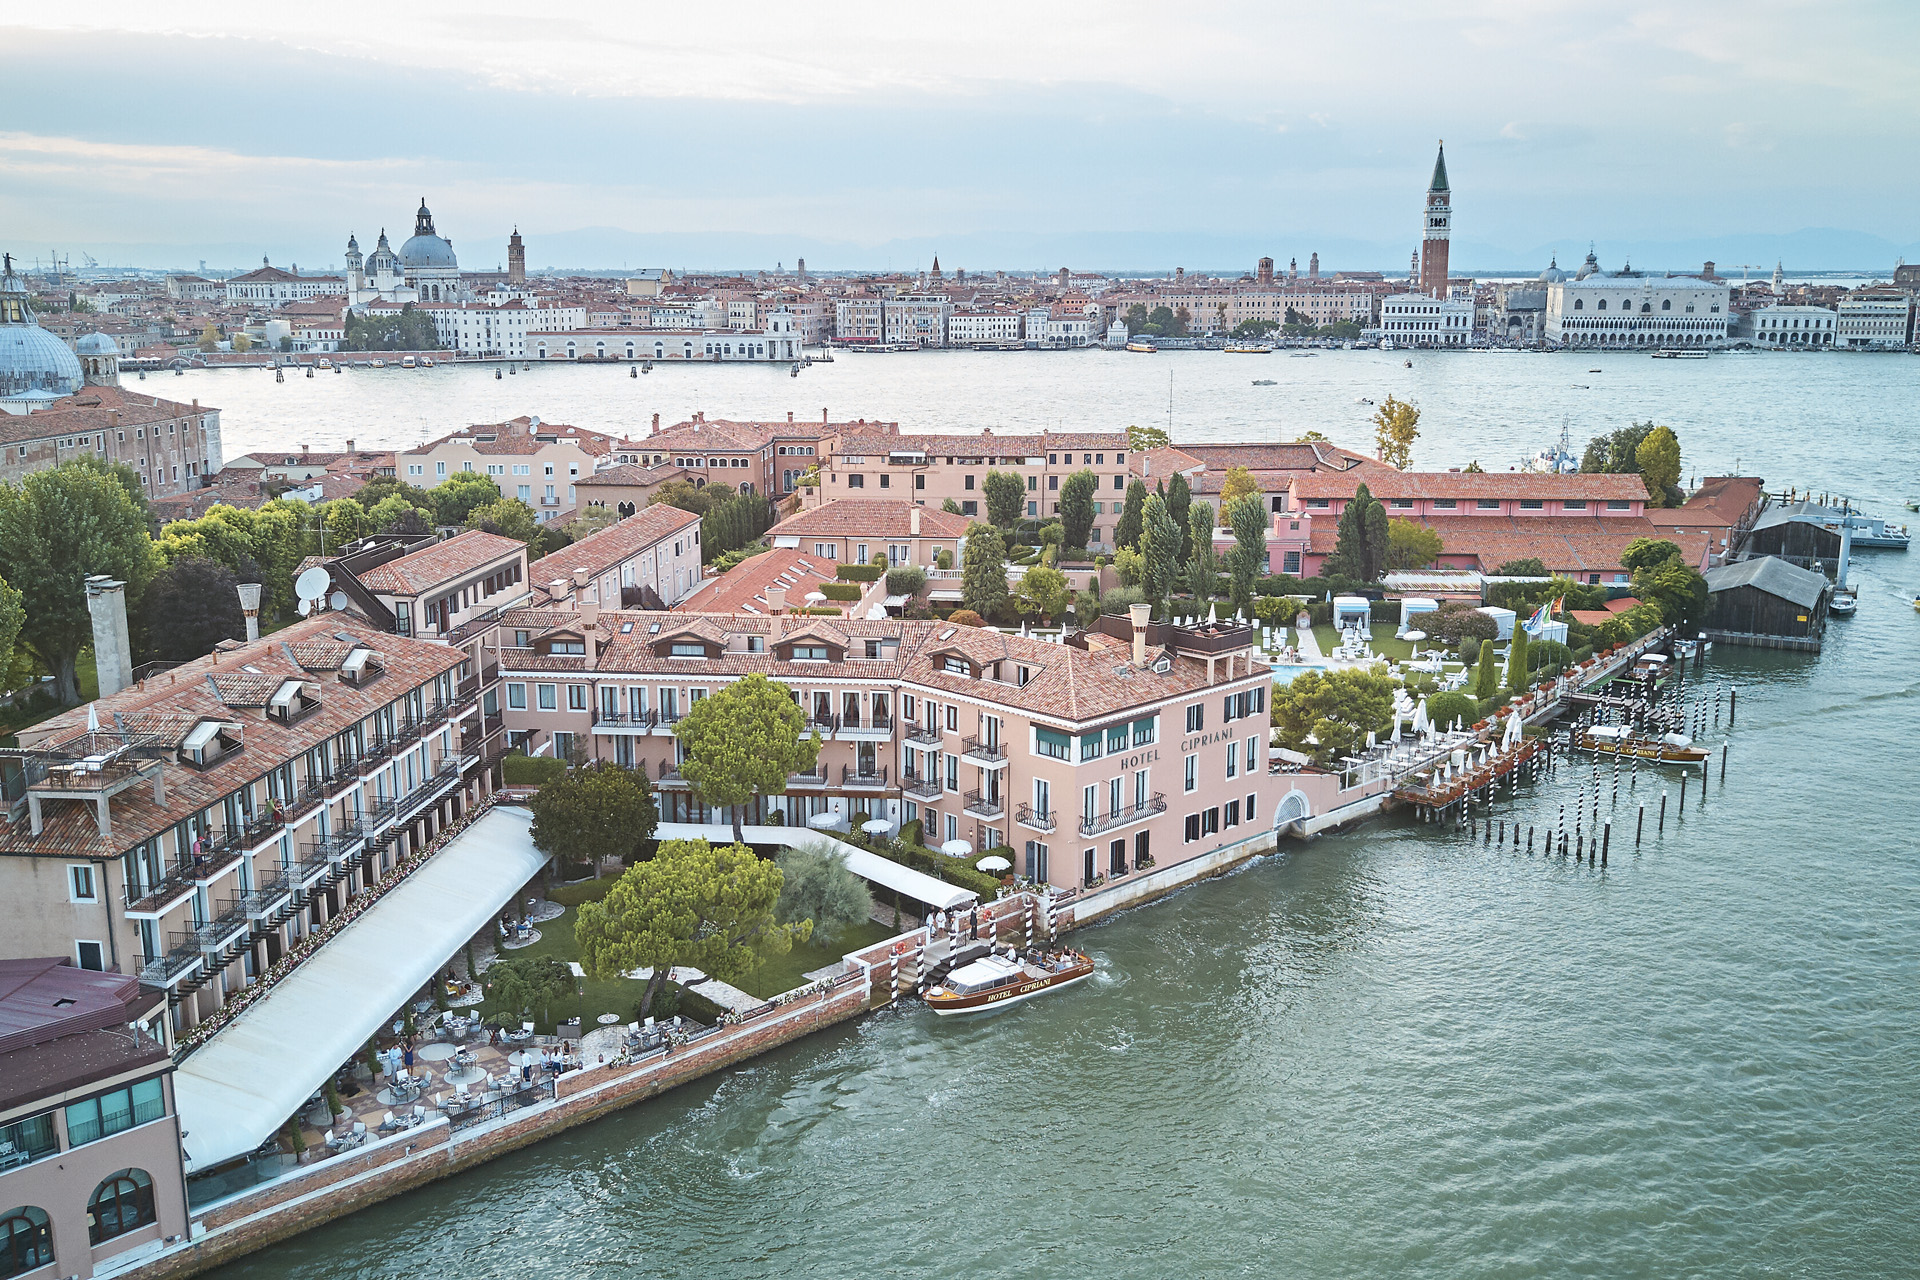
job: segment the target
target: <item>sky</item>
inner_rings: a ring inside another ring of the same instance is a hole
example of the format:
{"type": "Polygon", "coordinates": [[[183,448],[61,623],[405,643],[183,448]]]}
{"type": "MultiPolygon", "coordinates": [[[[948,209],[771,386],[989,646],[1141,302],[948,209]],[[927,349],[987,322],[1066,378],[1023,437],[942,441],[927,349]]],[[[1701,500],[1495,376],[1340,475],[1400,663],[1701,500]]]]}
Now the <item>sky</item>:
{"type": "Polygon", "coordinates": [[[1920,4],[1897,2],[1479,0],[1072,4],[975,0],[962,6],[873,3],[566,4],[549,14],[520,2],[252,6],[91,0],[84,6],[0,7],[10,91],[0,121],[0,244],[29,262],[52,252],[148,267],[338,266],[350,231],[369,249],[383,226],[399,244],[423,195],[466,267],[496,267],[517,225],[533,268],[769,268],[804,256],[813,270],[922,268],[935,253],[948,270],[1247,270],[1261,253],[1334,269],[1401,269],[1415,247],[1437,140],[1445,138],[1455,207],[1453,267],[1487,272],[1577,261],[1592,243],[1604,264],[1697,269],[1700,261],[1888,272],[1896,257],[1920,258],[1920,76],[1913,71],[1920,4]]]}

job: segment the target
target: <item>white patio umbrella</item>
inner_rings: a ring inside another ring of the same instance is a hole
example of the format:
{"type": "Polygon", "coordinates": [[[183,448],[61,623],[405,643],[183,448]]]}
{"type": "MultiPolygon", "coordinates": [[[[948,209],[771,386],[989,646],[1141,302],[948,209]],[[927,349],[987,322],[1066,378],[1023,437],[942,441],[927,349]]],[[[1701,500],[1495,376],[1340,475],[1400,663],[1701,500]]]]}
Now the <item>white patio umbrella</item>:
{"type": "Polygon", "coordinates": [[[97,712],[96,703],[88,703],[87,728],[88,732],[99,732],[100,728],[97,712]]]}
{"type": "Polygon", "coordinates": [[[1433,727],[1427,713],[1426,700],[1423,696],[1414,709],[1411,725],[1412,732],[1417,735],[1430,731],[1433,727]]]}
{"type": "Polygon", "coordinates": [[[883,818],[873,818],[862,824],[862,830],[870,834],[884,834],[890,832],[893,824],[888,820],[883,818]]]}
{"type": "Polygon", "coordinates": [[[830,811],[815,814],[808,819],[807,825],[811,828],[819,830],[828,830],[833,829],[841,825],[842,820],[839,815],[830,811]]]}
{"type": "Polygon", "coordinates": [[[827,598],[824,594],[818,591],[811,591],[805,596],[805,600],[810,604],[815,604],[824,603],[827,598]]]}
{"type": "Polygon", "coordinates": [[[973,852],[973,845],[969,842],[958,838],[944,842],[940,847],[940,851],[947,856],[958,857],[965,857],[973,852]]]}
{"type": "Polygon", "coordinates": [[[1503,746],[1509,749],[1517,748],[1523,739],[1524,729],[1521,715],[1516,712],[1507,718],[1508,721],[1503,736],[1503,746]]]}
{"type": "Polygon", "coordinates": [[[999,872],[1011,869],[1011,863],[1003,857],[996,855],[992,855],[981,859],[976,864],[976,868],[985,872],[999,872]]]}

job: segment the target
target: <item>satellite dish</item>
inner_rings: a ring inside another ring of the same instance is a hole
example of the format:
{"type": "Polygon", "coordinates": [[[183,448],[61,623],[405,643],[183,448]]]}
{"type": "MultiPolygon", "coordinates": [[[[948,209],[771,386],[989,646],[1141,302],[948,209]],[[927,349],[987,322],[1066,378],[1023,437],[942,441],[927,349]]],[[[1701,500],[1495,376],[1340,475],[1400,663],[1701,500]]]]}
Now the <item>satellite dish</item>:
{"type": "Polygon", "coordinates": [[[349,603],[348,598],[345,593],[336,591],[332,595],[329,600],[330,607],[336,610],[344,610],[349,603]]]}
{"type": "Polygon", "coordinates": [[[313,600],[306,598],[302,598],[298,600],[296,607],[298,614],[303,617],[309,616],[312,610],[313,600]]]}
{"type": "Polygon", "coordinates": [[[294,584],[297,597],[303,602],[320,600],[324,597],[330,584],[330,574],[323,566],[314,566],[301,573],[294,584]]]}

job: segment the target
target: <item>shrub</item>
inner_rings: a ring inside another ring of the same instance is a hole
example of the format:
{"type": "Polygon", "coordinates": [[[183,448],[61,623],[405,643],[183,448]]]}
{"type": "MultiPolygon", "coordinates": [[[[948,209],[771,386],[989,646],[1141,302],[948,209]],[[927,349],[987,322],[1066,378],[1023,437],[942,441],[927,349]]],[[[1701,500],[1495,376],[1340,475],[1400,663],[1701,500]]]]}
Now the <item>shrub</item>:
{"type": "Polygon", "coordinates": [[[1471,637],[1461,642],[1458,652],[1462,661],[1470,666],[1477,662],[1482,647],[1485,642],[1477,637],[1471,637]]]}
{"type": "Polygon", "coordinates": [[[888,567],[888,560],[885,553],[877,553],[869,559],[869,567],[877,568],[884,572],[888,567]]]}
{"type": "Polygon", "coordinates": [[[1493,618],[1459,601],[1445,601],[1433,612],[1420,616],[1421,628],[1437,641],[1446,646],[1453,646],[1470,637],[1486,640],[1496,639],[1498,635],[1498,625],[1493,618]]]}
{"type": "Polygon", "coordinates": [[[1575,663],[1583,663],[1592,659],[1594,652],[1591,647],[1583,647],[1573,652],[1573,659],[1575,663]]]}
{"type": "Polygon", "coordinates": [[[936,551],[936,567],[945,570],[950,570],[953,566],[953,554],[950,548],[941,548],[936,551]]]}
{"type": "Polygon", "coordinates": [[[885,572],[884,557],[879,564],[836,564],[836,577],[844,581],[857,582],[871,582],[879,579],[885,572]]]}
{"type": "Polygon", "coordinates": [[[889,570],[886,575],[886,590],[891,595],[917,596],[925,587],[927,579],[924,569],[914,566],[904,566],[889,570]]]}
{"type": "Polygon", "coordinates": [[[510,754],[501,761],[504,784],[508,786],[538,786],[564,775],[567,767],[566,761],[549,757],[529,757],[524,755],[510,754]]]}
{"type": "Polygon", "coordinates": [[[1370,602],[1370,621],[1376,623],[1384,622],[1397,624],[1402,603],[1397,599],[1389,600],[1381,599],[1370,602]]]}
{"type": "Polygon", "coordinates": [[[1549,640],[1531,642],[1528,649],[1528,664],[1531,671],[1555,674],[1565,669],[1573,659],[1572,650],[1562,642],[1549,640]]]}
{"type": "Polygon", "coordinates": [[[972,627],[981,627],[985,625],[984,619],[975,611],[963,608],[955,610],[949,615],[947,620],[956,625],[972,627]]]}
{"type": "Polygon", "coordinates": [[[1100,598],[1100,608],[1103,613],[1116,614],[1125,612],[1131,605],[1145,602],[1145,593],[1143,588],[1136,586],[1121,586],[1104,593],[1100,598]]]}
{"type": "Polygon", "coordinates": [[[921,845],[923,841],[923,825],[920,819],[913,819],[904,824],[899,835],[900,840],[910,845],[921,845]]]}
{"type": "Polygon", "coordinates": [[[862,588],[855,582],[827,582],[821,584],[819,591],[829,599],[849,602],[856,601],[862,596],[862,588]]]}
{"type": "Polygon", "coordinates": [[[838,617],[843,615],[843,610],[830,606],[812,606],[799,609],[790,609],[789,612],[796,615],[817,616],[827,616],[838,617]]]}
{"type": "Polygon", "coordinates": [[[1481,718],[1478,701],[1466,694],[1459,692],[1446,692],[1431,696],[1426,703],[1429,719],[1437,727],[1449,727],[1457,721],[1469,725],[1481,718]]]}

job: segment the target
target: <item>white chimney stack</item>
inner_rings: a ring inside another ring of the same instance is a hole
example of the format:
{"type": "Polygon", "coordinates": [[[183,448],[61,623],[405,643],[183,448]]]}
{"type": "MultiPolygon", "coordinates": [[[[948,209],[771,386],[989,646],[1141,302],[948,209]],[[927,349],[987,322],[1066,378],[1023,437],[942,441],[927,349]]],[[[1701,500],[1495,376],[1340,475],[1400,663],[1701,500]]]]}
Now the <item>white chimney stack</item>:
{"type": "Polygon", "coordinates": [[[85,579],[88,611],[91,617],[98,677],[98,696],[105,697],[133,684],[130,643],[124,594],[124,583],[104,575],[93,575],[85,579]]]}
{"type": "Polygon", "coordinates": [[[914,536],[919,536],[921,532],[921,507],[917,503],[910,508],[910,533],[914,536]]]}
{"type": "Polygon", "coordinates": [[[1150,622],[1152,606],[1146,602],[1129,605],[1129,613],[1133,631],[1133,662],[1137,667],[1146,665],[1147,629],[1150,622]]]}
{"type": "Polygon", "coordinates": [[[250,642],[257,641],[259,637],[258,612],[262,591],[262,585],[258,583],[243,583],[237,585],[237,591],[245,618],[246,640],[250,642]]]}

